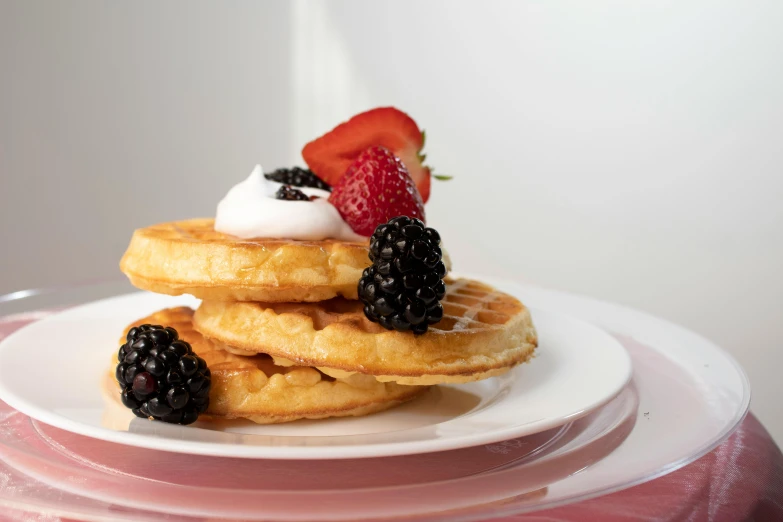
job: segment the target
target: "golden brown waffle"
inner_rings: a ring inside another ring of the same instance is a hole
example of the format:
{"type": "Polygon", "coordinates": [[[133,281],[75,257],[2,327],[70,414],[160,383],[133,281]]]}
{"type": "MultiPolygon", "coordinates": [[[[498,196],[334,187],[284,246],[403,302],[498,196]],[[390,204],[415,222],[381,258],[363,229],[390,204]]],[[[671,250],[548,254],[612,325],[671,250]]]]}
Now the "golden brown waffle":
{"type": "Polygon", "coordinates": [[[137,288],[170,295],[191,294],[201,299],[279,302],[320,301],[340,296],[357,300],[357,285],[363,271],[370,263],[367,244],[333,240],[303,241],[268,239],[256,239],[246,240],[215,232],[213,219],[194,219],[161,224],[136,230],[119,266],[137,288]]]}
{"type": "Polygon", "coordinates": [[[447,281],[447,293],[443,302],[444,318],[422,335],[387,330],[364,317],[362,302],[338,299],[317,303],[251,303],[204,301],[194,316],[194,327],[206,337],[227,345],[226,349],[238,354],[268,353],[280,364],[296,364],[316,367],[325,374],[340,377],[355,373],[372,375],[380,381],[412,385],[469,382],[501,374],[531,357],[537,345],[537,337],[528,309],[516,298],[477,281],[459,279],[447,281]]]}
{"type": "Polygon", "coordinates": [[[332,378],[311,367],[292,366],[286,367],[276,366],[269,355],[239,356],[226,352],[194,330],[192,325],[193,309],[182,307],[159,311],[132,324],[128,328],[146,323],[170,326],[178,331],[180,338],[190,343],[195,353],[204,359],[211,371],[212,383],[208,416],[228,419],[245,418],[261,424],[286,422],[301,419],[316,419],[337,416],[360,416],[386,409],[411,399],[427,388],[404,386],[393,383],[382,383],[369,376],[359,375],[341,379],[332,378]]]}

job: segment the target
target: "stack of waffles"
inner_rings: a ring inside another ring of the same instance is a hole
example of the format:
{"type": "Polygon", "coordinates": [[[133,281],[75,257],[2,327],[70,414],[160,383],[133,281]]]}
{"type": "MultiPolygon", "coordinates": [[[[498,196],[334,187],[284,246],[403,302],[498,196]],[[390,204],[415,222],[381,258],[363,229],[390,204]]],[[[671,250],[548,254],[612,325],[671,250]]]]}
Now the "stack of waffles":
{"type": "Polygon", "coordinates": [[[212,219],[197,219],[157,225],[135,231],[120,268],[137,288],[170,295],[191,294],[202,301],[196,309],[183,307],[163,309],[136,321],[132,326],[148,323],[174,327],[211,369],[212,382],[207,418],[244,418],[262,424],[341,416],[358,416],[381,411],[415,398],[432,385],[470,382],[499,375],[530,358],[538,342],[528,309],[515,298],[478,281],[447,277],[443,319],[422,335],[385,329],[365,317],[357,289],[363,270],[370,265],[368,243],[332,240],[314,241],[266,239],[240,239],[215,231],[212,219]]]}

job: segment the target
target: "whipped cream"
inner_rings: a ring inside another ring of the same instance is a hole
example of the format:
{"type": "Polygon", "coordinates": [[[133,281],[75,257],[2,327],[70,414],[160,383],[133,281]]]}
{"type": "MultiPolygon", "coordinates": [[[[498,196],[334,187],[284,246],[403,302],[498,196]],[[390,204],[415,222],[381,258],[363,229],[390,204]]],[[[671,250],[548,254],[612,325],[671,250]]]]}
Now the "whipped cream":
{"type": "Polygon", "coordinates": [[[215,221],[215,231],[246,239],[255,238],[274,238],[300,240],[322,240],[328,238],[347,241],[366,241],[366,237],[356,234],[342,218],[336,208],[328,202],[329,192],[314,188],[297,188],[309,196],[315,196],[319,198],[312,201],[289,201],[275,199],[275,193],[283,184],[268,180],[264,177],[261,165],[256,165],[249,177],[231,188],[218,205],[215,221]]]}

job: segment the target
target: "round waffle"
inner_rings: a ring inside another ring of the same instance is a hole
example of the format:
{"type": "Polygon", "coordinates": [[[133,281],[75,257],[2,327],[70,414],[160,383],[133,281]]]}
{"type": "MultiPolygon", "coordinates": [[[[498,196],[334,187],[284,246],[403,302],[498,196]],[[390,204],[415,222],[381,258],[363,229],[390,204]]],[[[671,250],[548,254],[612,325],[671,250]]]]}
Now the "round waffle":
{"type": "Polygon", "coordinates": [[[192,324],[193,310],[185,307],[161,310],[132,324],[128,328],[146,323],[170,326],[178,331],[180,338],[190,343],[195,353],[204,359],[211,371],[212,385],[207,416],[226,419],[245,418],[260,424],[280,423],[301,419],[317,419],[335,416],[359,416],[381,411],[411,399],[427,388],[379,382],[371,376],[361,375],[332,378],[311,367],[275,365],[271,357],[262,354],[246,357],[235,355],[224,350],[217,344],[206,339],[194,329],[192,324]]]}
{"type": "Polygon", "coordinates": [[[301,241],[278,239],[242,239],[215,232],[213,219],[192,219],[151,226],[135,231],[128,248],[120,263],[120,268],[136,287],[158,293],[177,295],[187,293],[201,299],[279,302],[321,301],[339,296],[357,300],[357,285],[363,271],[370,263],[367,244],[333,240],[301,241]]]}
{"type": "Polygon", "coordinates": [[[528,309],[516,298],[477,281],[459,279],[447,281],[447,294],[443,301],[444,318],[423,335],[417,336],[410,332],[389,331],[370,321],[364,315],[361,302],[339,298],[317,303],[251,303],[204,301],[194,315],[194,327],[206,337],[224,343],[233,354],[268,353],[280,364],[297,364],[315,367],[327,375],[343,377],[357,373],[371,375],[380,381],[411,385],[470,382],[501,374],[531,357],[537,345],[537,337],[528,309]]]}

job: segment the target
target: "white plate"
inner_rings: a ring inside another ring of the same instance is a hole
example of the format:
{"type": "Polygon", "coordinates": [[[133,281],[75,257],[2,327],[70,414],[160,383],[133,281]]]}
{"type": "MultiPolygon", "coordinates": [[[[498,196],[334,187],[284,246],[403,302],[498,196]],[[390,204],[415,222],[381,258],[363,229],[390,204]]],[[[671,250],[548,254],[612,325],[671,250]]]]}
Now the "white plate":
{"type": "Polygon", "coordinates": [[[540,432],[576,419],[607,403],[620,392],[632,376],[630,357],[616,340],[593,325],[550,310],[531,309],[539,335],[540,346],[536,358],[501,377],[465,385],[436,387],[417,400],[386,412],[359,418],[306,421],[262,427],[251,423],[217,423],[201,422],[185,427],[139,419],[103,396],[100,385],[122,330],[130,321],[167,306],[196,304],[192,299],[136,293],[78,306],[27,326],[0,343],[0,397],[12,407],[40,421],[79,434],[123,444],[175,452],[247,458],[322,459],[377,457],[449,450],[500,441],[540,432]]]}

